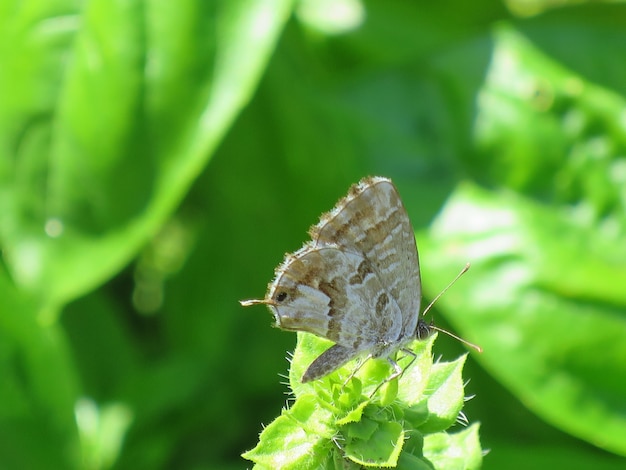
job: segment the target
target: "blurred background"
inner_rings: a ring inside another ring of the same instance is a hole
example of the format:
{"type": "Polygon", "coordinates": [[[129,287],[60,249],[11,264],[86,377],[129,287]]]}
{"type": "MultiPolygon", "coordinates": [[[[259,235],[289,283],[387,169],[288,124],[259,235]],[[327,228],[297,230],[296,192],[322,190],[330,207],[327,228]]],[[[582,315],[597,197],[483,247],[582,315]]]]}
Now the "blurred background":
{"type": "MultiPolygon", "coordinates": [[[[264,307],[241,309],[237,300],[262,297],[284,252],[296,251],[307,238],[306,230],[363,176],[377,174],[394,179],[417,232],[426,304],[470,261],[473,268],[441,299],[433,313],[435,322],[484,347],[483,355],[472,353],[465,368],[468,421],[480,423],[485,469],[535,468],[612,469],[626,466],[626,34],[626,6],[621,2],[529,0],[490,1],[228,0],[214,1],[4,0],[0,6],[0,371],[0,468],[92,469],[171,468],[200,469],[251,467],[238,455],[256,445],[259,431],[285,407],[287,387],[282,384],[297,335],[272,328],[273,319],[264,307]]],[[[466,350],[441,334],[434,347],[435,355],[451,361],[466,350]]]]}

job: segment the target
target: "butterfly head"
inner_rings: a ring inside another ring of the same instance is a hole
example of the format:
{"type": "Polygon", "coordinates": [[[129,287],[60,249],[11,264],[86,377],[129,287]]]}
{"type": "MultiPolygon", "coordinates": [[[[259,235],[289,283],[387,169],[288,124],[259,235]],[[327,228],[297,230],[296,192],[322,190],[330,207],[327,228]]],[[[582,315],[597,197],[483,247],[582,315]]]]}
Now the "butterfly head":
{"type": "Polygon", "coordinates": [[[416,326],[415,335],[416,339],[420,340],[424,340],[428,338],[435,331],[432,327],[432,322],[430,325],[424,321],[422,317],[420,317],[416,326]]]}

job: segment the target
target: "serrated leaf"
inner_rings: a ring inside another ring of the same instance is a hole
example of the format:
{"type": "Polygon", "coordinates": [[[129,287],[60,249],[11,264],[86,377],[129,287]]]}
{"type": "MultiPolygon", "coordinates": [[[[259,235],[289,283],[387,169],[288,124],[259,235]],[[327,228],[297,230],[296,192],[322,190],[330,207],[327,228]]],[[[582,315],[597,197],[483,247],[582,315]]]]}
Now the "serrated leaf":
{"type": "Polygon", "coordinates": [[[310,469],[319,468],[319,463],[325,460],[329,451],[329,441],[320,436],[310,435],[305,432],[300,425],[292,420],[288,416],[282,415],[273,422],[262,432],[259,444],[253,449],[243,454],[241,456],[267,468],[295,469],[300,468],[310,469]]]}
{"type": "Polygon", "coordinates": [[[335,433],[335,418],[332,410],[320,405],[319,398],[314,395],[303,395],[297,399],[291,408],[284,411],[283,414],[299,424],[308,434],[321,436],[327,439],[331,439],[335,433]]]}
{"type": "Polygon", "coordinates": [[[413,428],[418,428],[425,423],[428,419],[429,415],[428,404],[427,400],[424,399],[418,403],[417,403],[405,408],[403,408],[404,418],[413,428]]]}
{"type": "Polygon", "coordinates": [[[479,424],[475,424],[455,434],[442,433],[438,433],[425,436],[424,443],[424,456],[433,464],[435,469],[450,470],[471,470],[480,468],[482,463],[482,452],[478,436],[479,424]]]}
{"type": "Polygon", "coordinates": [[[363,401],[355,408],[351,410],[344,416],[336,421],[336,424],[339,426],[349,423],[359,422],[363,414],[364,409],[369,405],[369,402],[363,401]]]}
{"type": "Polygon", "coordinates": [[[379,422],[377,428],[370,438],[365,440],[359,439],[352,439],[346,443],[344,450],[346,457],[359,464],[368,467],[372,466],[387,467],[392,467],[396,465],[403,445],[404,437],[404,432],[402,426],[396,422],[379,422]]]}
{"type": "Polygon", "coordinates": [[[435,333],[425,341],[415,341],[409,346],[416,355],[416,358],[410,366],[406,367],[400,380],[400,387],[398,393],[398,399],[409,407],[423,400],[423,393],[428,385],[428,380],[432,365],[432,347],[437,336],[435,333]]]}
{"type": "Polygon", "coordinates": [[[297,396],[304,393],[310,393],[318,388],[320,384],[324,383],[324,388],[329,392],[331,387],[331,383],[342,383],[341,378],[337,378],[338,371],[332,374],[334,381],[327,376],[318,381],[302,384],[301,379],[305,371],[315,359],[327,349],[332,346],[332,342],[308,333],[297,332],[297,343],[293,355],[289,372],[289,379],[291,388],[297,396]]]}
{"type": "Polygon", "coordinates": [[[350,423],[342,428],[341,430],[345,437],[349,439],[355,439],[362,440],[366,441],[370,439],[379,426],[379,422],[366,418],[364,418],[358,422],[354,422],[350,423]]]}
{"type": "Polygon", "coordinates": [[[315,396],[306,395],[297,399],[292,408],[284,411],[280,416],[264,429],[260,436],[259,442],[255,448],[243,454],[242,457],[269,468],[295,469],[300,468],[319,468],[320,464],[326,461],[332,445],[331,437],[334,433],[332,426],[332,414],[319,405],[315,396]]]}
{"type": "Polygon", "coordinates": [[[450,427],[455,421],[464,404],[464,390],[462,374],[463,365],[467,356],[465,355],[452,362],[444,362],[434,364],[429,379],[427,390],[427,398],[428,418],[426,422],[419,426],[419,430],[430,433],[444,430],[450,427]]]}

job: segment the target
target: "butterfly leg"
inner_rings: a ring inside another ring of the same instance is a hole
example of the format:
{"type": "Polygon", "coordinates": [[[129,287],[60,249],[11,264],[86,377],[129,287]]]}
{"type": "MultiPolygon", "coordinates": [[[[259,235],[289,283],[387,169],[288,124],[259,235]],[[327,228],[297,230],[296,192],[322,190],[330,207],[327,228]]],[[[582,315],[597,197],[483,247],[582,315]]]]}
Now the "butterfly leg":
{"type": "Polygon", "coordinates": [[[371,399],[381,387],[385,384],[397,378],[401,377],[405,370],[414,362],[417,357],[417,355],[412,351],[410,349],[402,348],[401,351],[412,357],[409,363],[403,369],[399,366],[397,362],[390,357],[387,358],[387,360],[394,369],[394,372],[382,382],[377,386],[370,396],[371,399]]]}
{"type": "Polygon", "coordinates": [[[373,356],[372,354],[368,354],[366,357],[359,361],[359,362],[355,368],[344,382],[342,386],[342,389],[353,379],[356,374],[368,360],[372,358],[373,356]]]}
{"type": "Polygon", "coordinates": [[[405,353],[407,356],[411,356],[411,359],[409,363],[405,366],[405,370],[412,365],[415,360],[417,359],[417,355],[411,350],[407,348],[402,348],[401,351],[405,353]]]}

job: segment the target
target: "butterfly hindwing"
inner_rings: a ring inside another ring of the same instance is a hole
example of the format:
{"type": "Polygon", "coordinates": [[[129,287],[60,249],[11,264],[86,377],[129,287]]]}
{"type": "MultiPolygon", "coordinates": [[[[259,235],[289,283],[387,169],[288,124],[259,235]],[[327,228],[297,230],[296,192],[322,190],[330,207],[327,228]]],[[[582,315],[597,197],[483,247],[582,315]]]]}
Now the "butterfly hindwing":
{"type": "Polygon", "coordinates": [[[353,349],[355,353],[373,348],[376,343],[396,341],[402,327],[401,311],[381,284],[369,261],[358,254],[347,252],[333,246],[316,247],[309,244],[297,253],[290,255],[278,270],[279,274],[267,293],[279,327],[286,330],[309,332],[328,339],[336,343],[353,349]]]}

